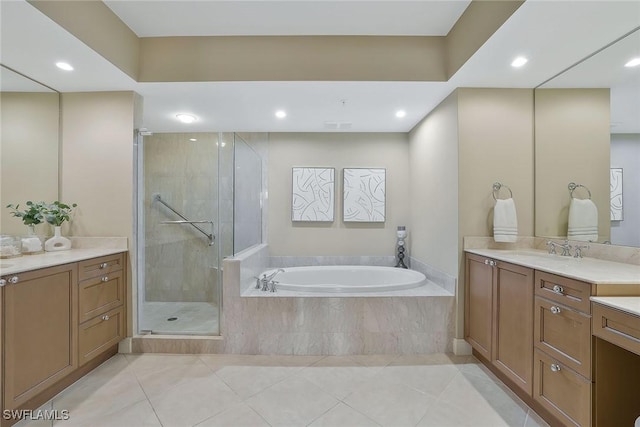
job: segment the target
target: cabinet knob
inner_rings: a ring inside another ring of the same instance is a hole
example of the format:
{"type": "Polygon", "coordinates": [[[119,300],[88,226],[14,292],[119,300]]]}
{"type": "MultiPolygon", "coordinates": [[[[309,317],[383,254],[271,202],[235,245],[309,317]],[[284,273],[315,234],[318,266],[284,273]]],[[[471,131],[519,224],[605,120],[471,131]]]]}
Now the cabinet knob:
{"type": "Polygon", "coordinates": [[[7,283],[6,279],[0,279],[0,287],[2,287],[6,285],[7,283]]]}
{"type": "Polygon", "coordinates": [[[551,371],[554,372],[559,372],[561,369],[560,365],[556,364],[551,364],[550,367],[551,371]]]}
{"type": "Polygon", "coordinates": [[[561,311],[560,307],[555,306],[551,306],[550,310],[551,312],[551,313],[555,314],[559,314],[561,311]]]}
{"type": "Polygon", "coordinates": [[[18,276],[14,276],[8,279],[8,283],[15,284],[19,282],[19,280],[18,276]]]}
{"type": "Polygon", "coordinates": [[[107,321],[111,318],[107,315],[103,315],[102,318],[102,320],[107,321]]]}
{"type": "Polygon", "coordinates": [[[108,276],[105,276],[100,279],[102,280],[100,281],[105,282],[109,281],[109,280],[108,276]]]}
{"type": "Polygon", "coordinates": [[[552,289],[554,293],[561,295],[565,294],[564,293],[564,289],[562,286],[558,285],[554,285],[552,289]]]}
{"type": "Polygon", "coordinates": [[[108,263],[101,263],[99,267],[100,269],[104,269],[108,267],[108,263]]]}
{"type": "Polygon", "coordinates": [[[490,264],[490,260],[486,259],[485,258],[484,263],[485,265],[489,265],[490,264]]]}
{"type": "Polygon", "coordinates": [[[485,259],[484,262],[485,265],[494,266],[498,265],[497,264],[496,261],[485,259]]]}

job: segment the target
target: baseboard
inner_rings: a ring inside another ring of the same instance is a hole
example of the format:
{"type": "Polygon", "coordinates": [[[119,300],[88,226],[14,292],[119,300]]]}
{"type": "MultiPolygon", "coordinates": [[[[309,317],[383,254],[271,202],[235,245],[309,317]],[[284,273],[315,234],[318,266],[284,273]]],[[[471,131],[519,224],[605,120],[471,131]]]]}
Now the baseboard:
{"type": "Polygon", "coordinates": [[[463,339],[461,339],[453,338],[453,353],[458,356],[472,355],[472,348],[470,344],[468,343],[463,339]]]}

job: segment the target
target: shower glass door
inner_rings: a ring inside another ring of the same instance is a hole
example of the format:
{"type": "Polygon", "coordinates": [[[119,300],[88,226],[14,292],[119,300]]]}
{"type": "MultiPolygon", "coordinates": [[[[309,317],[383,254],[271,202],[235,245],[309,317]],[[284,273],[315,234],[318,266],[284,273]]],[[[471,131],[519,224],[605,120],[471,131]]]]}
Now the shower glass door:
{"type": "Polygon", "coordinates": [[[225,152],[233,149],[232,145],[223,141],[223,133],[157,133],[138,140],[137,160],[138,174],[138,330],[142,334],[220,335],[221,254],[220,225],[220,159],[230,157],[225,152]]]}

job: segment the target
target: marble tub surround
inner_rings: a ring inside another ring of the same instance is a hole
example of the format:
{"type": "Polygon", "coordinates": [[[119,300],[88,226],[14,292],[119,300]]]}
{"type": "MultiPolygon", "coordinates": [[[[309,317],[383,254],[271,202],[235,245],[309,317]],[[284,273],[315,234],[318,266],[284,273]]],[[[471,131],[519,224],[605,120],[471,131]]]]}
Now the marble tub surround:
{"type": "Polygon", "coordinates": [[[126,248],[102,248],[98,247],[88,248],[74,248],[64,251],[50,252],[46,252],[39,254],[24,256],[4,260],[0,260],[0,276],[15,274],[38,269],[71,263],[84,260],[124,252],[128,250],[126,248]]]}
{"type": "Polygon", "coordinates": [[[439,286],[449,293],[455,296],[457,279],[456,278],[445,273],[413,257],[410,257],[409,265],[413,269],[424,274],[426,276],[427,280],[439,286]]]}
{"type": "MultiPolygon", "coordinates": [[[[464,250],[477,249],[520,250],[537,250],[547,252],[548,250],[546,243],[550,240],[560,243],[564,242],[564,238],[521,237],[514,243],[496,243],[492,237],[464,236],[463,243],[464,250]]],[[[640,248],[597,243],[588,243],[589,247],[583,250],[583,258],[594,258],[628,264],[640,265],[640,248]]],[[[588,244],[585,242],[569,240],[569,244],[573,246],[588,244]]]]}
{"type": "Polygon", "coordinates": [[[307,266],[349,265],[391,266],[395,265],[395,256],[305,256],[301,257],[295,256],[271,256],[269,259],[269,268],[276,268],[298,267],[307,266]]]}
{"type": "Polygon", "coordinates": [[[382,296],[374,298],[360,296],[354,297],[321,297],[315,298],[279,295],[281,297],[251,298],[242,295],[255,284],[255,276],[266,269],[268,249],[267,245],[261,245],[224,261],[222,329],[225,353],[263,354],[326,355],[355,354],[404,354],[427,353],[450,351],[454,322],[454,296],[433,284],[432,291],[440,296],[382,296]]]}

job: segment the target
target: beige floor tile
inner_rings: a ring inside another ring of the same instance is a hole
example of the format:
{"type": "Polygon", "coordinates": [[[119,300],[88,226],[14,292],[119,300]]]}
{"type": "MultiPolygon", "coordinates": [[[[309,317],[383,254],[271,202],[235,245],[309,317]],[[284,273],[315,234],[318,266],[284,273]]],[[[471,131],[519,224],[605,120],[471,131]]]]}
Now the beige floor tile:
{"type": "Polygon", "coordinates": [[[262,366],[226,366],[216,371],[216,375],[220,378],[235,392],[242,398],[245,399],[256,394],[291,376],[300,371],[300,367],[262,366]]]}
{"type": "Polygon", "coordinates": [[[524,427],[549,427],[549,424],[544,421],[538,414],[531,409],[529,409],[524,427]]]}
{"type": "Polygon", "coordinates": [[[285,380],[265,390],[245,401],[272,426],[305,426],[337,404],[337,400],[307,380],[296,376],[285,380]]]}
{"type": "Polygon", "coordinates": [[[436,401],[434,397],[399,383],[390,383],[380,379],[376,376],[346,398],[343,402],[382,425],[398,427],[407,426],[415,426],[425,414],[430,406],[436,401]]]}
{"type": "MultiPolygon", "coordinates": [[[[306,379],[336,398],[342,400],[359,388],[367,381],[379,372],[383,368],[375,367],[365,367],[350,360],[350,363],[343,366],[320,366],[317,364],[304,369],[298,375],[306,379]]],[[[333,365],[336,365],[335,360],[333,365]]]]}
{"type": "Polygon", "coordinates": [[[196,355],[161,354],[127,354],[126,358],[129,363],[130,368],[137,375],[144,374],[165,369],[169,367],[186,366],[200,363],[200,358],[196,355]]]}
{"type": "Polygon", "coordinates": [[[500,416],[501,415],[489,406],[476,407],[464,409],[451,404],[437,401],[434,405],[432,405],[416,427],[515,427],[522,426],[522,424],[510,424],[500,416]]]}
{"type": "Polygon", "coordinates": [[[349,427],[377,427],[379,424],[350,407],[342,403],[339,403],[327,412],[310,424],[309,427],[336,427],[340,426],[349,427]]]}
{"type": "Polygon", "coordinates": [[[476,359],[471,356],[459,356],[449,353],[433,353],[435,354],[413,355],[400,355],[393,359],[389,364],[391,366],[416,366],[449,365],[457,365],[471,363],[476,360],[476,359]]]}
{"type": "MultiPolygon", "coordinates": [[[[49,427],[53,425],[53,421],[48,418],[54,415],[52,413],[53,408],[52,401],[48,401],[32,412],[28,419],[23,419],[14,425],[14,427],[49,427]]],[[[64,414],[60,414],[61,417],[64,414]]]]}
{"type": "Polygon", "coordinates": [[[206,420],[199,424],[197,424],[197,427],[269,427],[269,424],[259,415],[245,403],[241,403],[236,405],[235,405],[223,412],[206,420]]]}
{"type": "Polygon", "coordinates": [[[74,427],[72,426],[84,427],[163,427],[150,404],[147,400],[143,400],[127,407],[125,407],[107,416],[84,417],[79,419],[72,416],[68,421],[64,421],[54,424],[58,427],[74,427]]]}
{"type": "Polygon", "coordinates": [[[75,422],[82,419],[102,416],[107,417],[132,404],[147,399],[133,372],[127,371],[120,371],[115,375],[110,377],[101,373],[96,374],[92,372],[69,387],[53,398],[53,409],[61,411],[65,410],[69,411],[70,418],[75,422]]]}
{"type": "Polygon", "coordinates": [[[290,367],[305,367],[310,366],[320,361],[327,356],[315,356],[293,355],[275,355],[271,356],[274,360],[279,366],[290,367]]]}
{"type": "Polygon", "coordinates": [[[391,354],[387,355],[381,354],[383,355],[349,355],[350,358],[364,366],[371,367],[383,367],[388,365],[394,361],[398,356],[391,354]]]}
{"type": "Polygon", "coordinates": [[[199,355],[201,360],[214,371],[218,370],[226,366],[281,366],[277,356],[261,355],[224,354],[209,354],[205,355],[199,355]]]}
{"type": "Polygon", "coordinates": [[[240,401],[239,397],[221,380],[212,372],[210,375],[190,380],[168,390],[164,394],[150,396],[149,400],[164,427],[192,426],[222,412],[240,401]]]}
{"type": "Polygon", "coordinates": [[[438,404],[447,404],[454,408],[454,412],[464,412],[473,414],[480,419],[496,416],[503,420],[508,426],[523,426],[529,409],[526,405],[502,384],[476,375],[461,372],[451,382],[438,398],[438,404]]]}
{"type": "Polygon", "coordinates": [[[198,359],[196,363],[192,363],[172,365],[156,370],[146,370],[141,373],[136,375],[147,397],[165,393],[172,388],[198,378],[206,377],[212,374],[212,370],[198,359]]]}
{"type": "Polygon", "coordinates": [[[438,397],[446,387],[460,372],[456,367],[452,365],[437,364],[435,365],[401,366],[388,366],[383,368],[381,372],[377,374],[377,377],[389,382],[403,384],[422,392],[430,394],[434,397],[438,397]]]}

